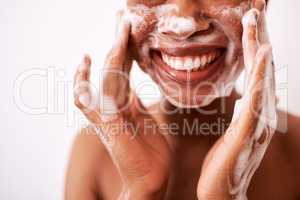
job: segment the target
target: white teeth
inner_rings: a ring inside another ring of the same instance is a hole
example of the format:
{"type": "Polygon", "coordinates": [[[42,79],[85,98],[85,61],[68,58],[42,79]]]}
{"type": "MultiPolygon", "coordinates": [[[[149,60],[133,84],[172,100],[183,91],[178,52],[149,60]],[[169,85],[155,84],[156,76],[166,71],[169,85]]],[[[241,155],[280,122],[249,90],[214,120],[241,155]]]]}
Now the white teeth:
{"type": "Polygon", "coordinates": [[[197,68],[201,66],[201,62],[200,57],[196,57],[194,60],[194,64],[197,68]]]}
{"type": "Polygon", "coordinates": [[[172,61],[173,61],[173,65],[175,68],[176,69],[180,70],[181,67],[183,67],[183,61],[180,59],[173,58],[172,61]]]}
{"type": "Polygon", "coordinates": [[[189,70],[193,69],[194,65],[192,58],[187,58],[186,60],[185,58],[184,67],[185,68],[188,70],[189,70]]]}
{"type": "Polygon", "coordinates": [[[169,63],[169,59],[167,58],[169,58],[166,54],[162,54],[163,60],[167,63],[169,63]]]}
{"type": "Polygon", "coordinates": [[[172,68],[178,70],[197,71],[195,70],[203,69],[209,64],[216,60],[220,53],[219,51],[214,51],[209,53],[198,56],[175,57],[162,53],[162,58],[164,62],[172,68]]]}
{"type": "Polygon", "coordinates": [[[208,64],[207,59],[207,55],[205,55],[201,57],[201,65],[202,67],[206,65],[207,62],[208,64]]]}
{"type": "Polygon", "coordinates": [[[212,55],[208,55],[210,56],[207,56],[207,62],[209,62],[210,63],[212,59],[212,55]]]}

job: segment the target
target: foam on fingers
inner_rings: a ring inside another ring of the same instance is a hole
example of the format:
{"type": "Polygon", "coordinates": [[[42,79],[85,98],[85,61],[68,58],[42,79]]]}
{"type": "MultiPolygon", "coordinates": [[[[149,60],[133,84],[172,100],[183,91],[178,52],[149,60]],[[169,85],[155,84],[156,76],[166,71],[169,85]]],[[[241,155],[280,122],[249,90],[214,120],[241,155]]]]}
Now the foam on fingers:
{"type": "Polygon", "coordinates": [[[255,9],[251,9],[251,10],[247,12],[243,18],[242,22],[243,26],[243,34],[242,41],[244,57],[245,70],[246,76],[249,76],[252,70],[257,51],[259,47],[258,34],[258,26],[257,22],[258,18],[258,11],[255,9]]]}

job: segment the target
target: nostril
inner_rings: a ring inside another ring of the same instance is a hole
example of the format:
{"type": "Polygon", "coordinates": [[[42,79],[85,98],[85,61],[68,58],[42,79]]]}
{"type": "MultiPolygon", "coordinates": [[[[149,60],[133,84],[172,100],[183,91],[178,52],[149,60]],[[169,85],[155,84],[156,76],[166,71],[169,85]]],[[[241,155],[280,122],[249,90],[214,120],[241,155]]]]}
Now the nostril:
{"type": "Polygon", "coordinates": [[[208,28],[204,30],[199,30],[190,35],[190,37],[195,37],[199,36],[208,35],[212,33],[214,29],[214,26],[211,24],[209,24],[208,28]]]}
{"type": "Polygon", "coordinates": [[[177,35],[174,31],[164,31],[160,33],[165,36],[169,36],[173,37],[177,35]]]}
{"type": "Polygon", "coordinates": [[[165,37],[171,38],[176,40],[179,39],[186,39],[190,37],[193,33],[189,32],[182,32],[178,33],[174,31],[165,31],[161,32],[161,35],[165,37]]]}

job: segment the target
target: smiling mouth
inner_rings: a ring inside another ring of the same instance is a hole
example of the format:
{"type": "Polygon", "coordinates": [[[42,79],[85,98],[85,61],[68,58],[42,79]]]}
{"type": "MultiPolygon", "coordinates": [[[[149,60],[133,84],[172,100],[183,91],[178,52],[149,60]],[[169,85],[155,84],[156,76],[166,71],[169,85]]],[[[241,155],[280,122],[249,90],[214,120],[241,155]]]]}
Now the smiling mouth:
{"type": "Polygon", "coordinates": [[[163,79],[168,78],[185,84],[190,82],[190,84],[201,81],[208,80],[221,69],[224,63],[225,54],[226,50],[224,48],[210,47],[208,48],[203,48],[195,50],[191,49],[185,49],[177,51],[174,49],[168,49],[152,50],[152,53],[151,53],[155,68],[156,68],[163,79]]]}
{"type": "Polygon", "coordinates": [[[221,49],[217,49],[201,55],[194,56],[190,56],[178,57],[171,56],[162,52],[161,55],[162,55],[162,59],[166,65],[167,64],[170,68],[176,69],[174,70],[191,71],[196,71],[205,69],[207,67],[216,60],[218,59],[221,54],[221,49]]]}

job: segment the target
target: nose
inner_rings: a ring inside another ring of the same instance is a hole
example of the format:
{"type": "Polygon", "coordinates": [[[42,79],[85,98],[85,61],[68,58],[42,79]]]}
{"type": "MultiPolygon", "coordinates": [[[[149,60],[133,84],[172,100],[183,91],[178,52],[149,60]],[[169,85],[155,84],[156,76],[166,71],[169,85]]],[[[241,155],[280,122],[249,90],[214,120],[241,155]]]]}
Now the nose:
{"type": "Polygon", "coordinates": [[[163,36],[179,40],[182,39],[186,39],[191,37],[194,35],[198,35],[205,32],[210,28],[210,24],[206,17],[198,10],[202,10],[197,7],[197,6],[194,0],[175,0],[173,3],[177,5],[177,11],[167,16],[161,18],[158,23],[158,32],[163,36]]]}

